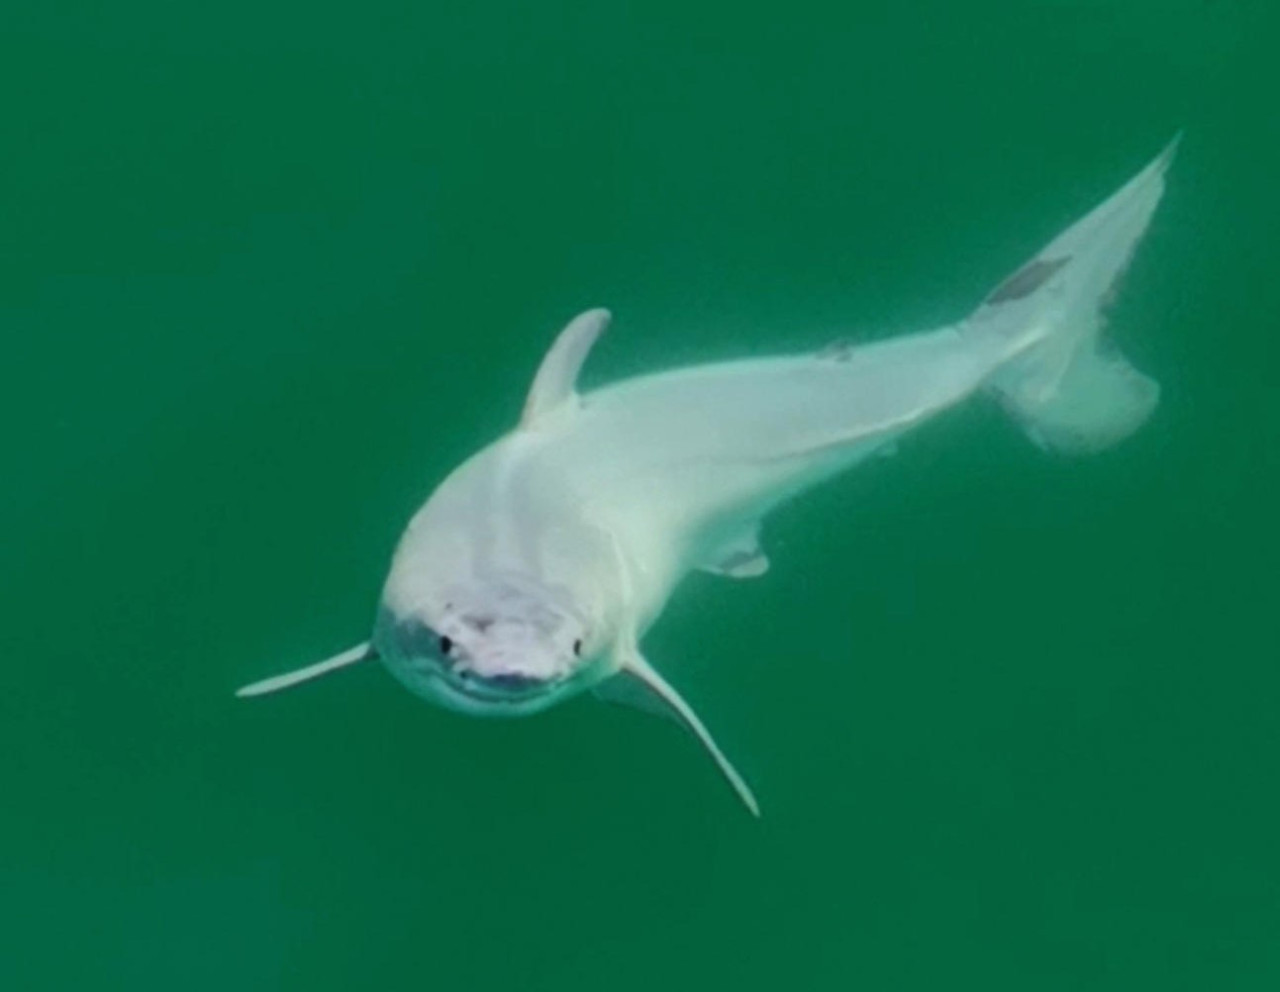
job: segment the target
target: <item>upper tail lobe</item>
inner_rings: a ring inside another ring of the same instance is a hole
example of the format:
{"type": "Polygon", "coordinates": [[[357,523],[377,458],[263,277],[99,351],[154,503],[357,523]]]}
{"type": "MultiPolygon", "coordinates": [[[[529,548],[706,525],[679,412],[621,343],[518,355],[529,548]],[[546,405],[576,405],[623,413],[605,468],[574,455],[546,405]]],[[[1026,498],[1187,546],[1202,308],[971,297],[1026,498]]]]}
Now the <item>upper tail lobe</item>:
{"type": "Polygon", "coordinates": [[[1051,241],[1036,256],[997,286],[966,323],[966,333],[1004,338],[1031,335],[1035,342],[998,369],[986,386],[1038,445],[1051,450],[1084,453],[1101,450],[1129,436],[1149,417],[1158,402],[1160,385],[1134,368],[1105,337],[1103,315],[1164,191],[1164,177],[1179,143],[1177,137],[1150,164],[1102,204],[1051,241]]]}

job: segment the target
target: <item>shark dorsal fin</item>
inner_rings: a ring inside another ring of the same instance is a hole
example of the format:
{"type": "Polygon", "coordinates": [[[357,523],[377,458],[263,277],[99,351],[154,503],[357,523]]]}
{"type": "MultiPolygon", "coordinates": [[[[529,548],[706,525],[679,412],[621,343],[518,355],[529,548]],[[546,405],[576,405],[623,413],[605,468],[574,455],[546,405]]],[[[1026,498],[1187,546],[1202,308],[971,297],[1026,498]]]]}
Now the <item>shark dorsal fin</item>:
{"type": "Polygon", "coordinates": [[[578,315],[560,332],[539,366],[528,395],[519,425],[526,429],[576,397],[575,386],[578,375],[592,346],[607,327],[611,319],[610,311],[603,309],[593,309],[578,315]]]}

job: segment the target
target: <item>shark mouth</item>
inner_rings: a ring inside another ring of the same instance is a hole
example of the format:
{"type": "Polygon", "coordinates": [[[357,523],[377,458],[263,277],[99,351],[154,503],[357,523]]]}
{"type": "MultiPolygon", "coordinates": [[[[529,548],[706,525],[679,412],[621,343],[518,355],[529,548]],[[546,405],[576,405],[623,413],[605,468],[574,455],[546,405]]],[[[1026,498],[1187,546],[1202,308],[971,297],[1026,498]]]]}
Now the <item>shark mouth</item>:
{"type": "Polygon", "coordinates": [[[565,675],[546,678],[510,671],[485,675],[465,666],[455,666],[443,672],[445,680],[453,691],[477,701],[488,703],[516,703],[529,701],[558,687],[566,681],[565,675]]]}

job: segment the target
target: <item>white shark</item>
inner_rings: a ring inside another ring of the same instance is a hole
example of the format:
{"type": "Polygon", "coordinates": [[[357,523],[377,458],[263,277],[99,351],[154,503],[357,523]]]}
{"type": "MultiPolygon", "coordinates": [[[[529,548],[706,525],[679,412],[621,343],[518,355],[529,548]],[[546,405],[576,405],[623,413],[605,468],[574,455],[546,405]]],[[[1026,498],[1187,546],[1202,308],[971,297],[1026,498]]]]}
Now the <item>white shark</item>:
{"type": "Polygon", "coordinates": [[[606,310],[586,311],[562,330],[537,371],[517,426],[453,470],[412,519],[395,552],[371,639],[317,665],[247,686],[238,695],[261,695],[376,657],[412,692],[451,709],[482,716],[524,715],[542,710],[583,691],[671,714],[700,740],[749,809],[758,815],[756,798],[689,705],[641,652],[641,639],[684,576],[696,568],[740,579],[761,576],[769,565],[759,541],[760,521],[781,502],[893,445],[901,436],[978,392],[993,396],[1041,448],[1065,452],[1095,452],[1128,437],[1157,406],[1159,386],[1130,365],[1103,334],[1103,312],[1162,194],[1176,139],[1151,164],[995,288],[968,318],[941,329],[858,346],[834,345],[816,353],[711,364],[641,376],[580,395],[574,387],[580,368],[611,318],[606,310]]]}

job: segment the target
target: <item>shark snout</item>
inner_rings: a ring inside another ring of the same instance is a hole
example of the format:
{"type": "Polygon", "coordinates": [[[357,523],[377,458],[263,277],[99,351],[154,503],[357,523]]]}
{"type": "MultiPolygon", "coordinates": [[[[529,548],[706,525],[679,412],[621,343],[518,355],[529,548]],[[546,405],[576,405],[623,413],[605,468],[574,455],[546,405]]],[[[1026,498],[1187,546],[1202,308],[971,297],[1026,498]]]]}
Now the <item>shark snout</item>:
{"type": "Polygon", "coordinates": [[[557,681],[569,673],[551,653],[527,649],[519,651],[496,653],[478,652],[465,660],[461,660],[452,667],[457,674],[477,679],[495,685],[511,688],[523,687],[557,681]]]}

